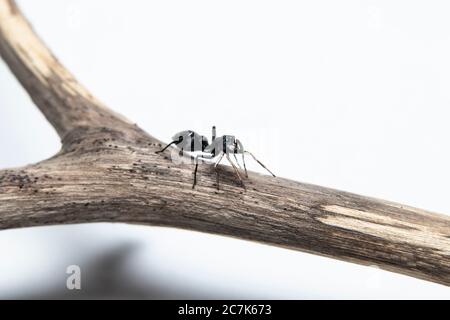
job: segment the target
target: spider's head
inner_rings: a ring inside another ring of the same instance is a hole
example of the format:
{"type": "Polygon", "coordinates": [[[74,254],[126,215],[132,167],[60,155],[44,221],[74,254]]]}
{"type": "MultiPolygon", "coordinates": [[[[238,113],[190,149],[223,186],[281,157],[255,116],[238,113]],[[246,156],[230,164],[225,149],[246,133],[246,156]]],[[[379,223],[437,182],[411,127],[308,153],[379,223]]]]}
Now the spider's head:
{"type": "Polygon", "coordinates": [[[233,153],[240,154],[244,152],[244,149],[242,143],[232,135],[225,135],[223,136],[218,138],[220,142],[219,143],[218,145],[219,149],[224,151],[227,153],[233,153]]]}

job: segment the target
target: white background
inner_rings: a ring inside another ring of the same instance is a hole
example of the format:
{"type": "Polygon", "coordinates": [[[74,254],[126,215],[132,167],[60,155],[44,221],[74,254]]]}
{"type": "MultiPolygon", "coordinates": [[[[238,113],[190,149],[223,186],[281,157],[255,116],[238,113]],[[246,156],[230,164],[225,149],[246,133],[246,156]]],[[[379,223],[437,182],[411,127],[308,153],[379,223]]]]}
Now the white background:
{"type": "MultiPolygon", "coordinates": [[[[19,5],[40,35],[66,67],[101,100],[158,138],[167,142],[176,131],[191,129],[209,136],[211,125],[216,124],[219,134],[234,134],[270,168],[279,176],[399,202],[441,213],[450,213],[449,182],[450,30],[448,1],[221,1],[153,1],[21,0],[19,5]]],[[[0,298],[69,297],[228,298],[450,298],[450,288],[375,269],[283,249],[232,239],[173,229],[107,224],[97,224],[0,231],[0,298]],[[65,267],[70,264],[81,265],[83,279],[81,292],[70,292],[65,289],[65,267]]],[[[10,73],[4,63],[0,63],[0,168],[15,167],[39,161],[56,153],[60,147],[59,138],[10,73]]],[[[261,171],[255,164],[250,169],[261,171]]]]}

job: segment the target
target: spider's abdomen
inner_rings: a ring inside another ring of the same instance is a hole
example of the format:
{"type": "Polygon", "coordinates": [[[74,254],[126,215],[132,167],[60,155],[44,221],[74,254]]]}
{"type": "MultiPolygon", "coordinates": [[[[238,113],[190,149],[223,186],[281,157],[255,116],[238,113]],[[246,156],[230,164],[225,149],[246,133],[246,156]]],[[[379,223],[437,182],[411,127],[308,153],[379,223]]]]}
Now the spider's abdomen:
{"type": "Polygon", "coordinates": [[[186,130],[177,133],[172,137],[173,141],[179,141],[176,146],[184,151],[190,152],[203,151],[209,143],[207,138],[191,130],[186,130]]]}

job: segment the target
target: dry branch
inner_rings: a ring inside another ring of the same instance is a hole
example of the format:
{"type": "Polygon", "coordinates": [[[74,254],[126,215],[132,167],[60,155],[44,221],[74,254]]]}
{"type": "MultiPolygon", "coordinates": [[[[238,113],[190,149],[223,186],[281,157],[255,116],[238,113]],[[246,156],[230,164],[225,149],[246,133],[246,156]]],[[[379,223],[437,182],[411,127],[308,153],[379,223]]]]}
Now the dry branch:
{"type": "Polygon", "coordinates": [[[159,141],[106,108],[75,80],[38,38],[12,1],[0,0],[0,54],[35,103],[57,131],[62,140],[62,150],[50,159],[26,167],[0,171],[0,229],[47,225],[104,221],[177,227],[262,242],[367,265],[375,265],[384,269],[450,286],[450,218],[410,207],[298,182],[250,173],[246,192],[242,189],[229,167],[220,167],[224,179],[219,192],[215,186],[215,172],[209,165],[201,165],[198,187],[192,191],[192,165],[172,163],[167,155],[159,156],[154,153],[160,146],[159,141]]]}

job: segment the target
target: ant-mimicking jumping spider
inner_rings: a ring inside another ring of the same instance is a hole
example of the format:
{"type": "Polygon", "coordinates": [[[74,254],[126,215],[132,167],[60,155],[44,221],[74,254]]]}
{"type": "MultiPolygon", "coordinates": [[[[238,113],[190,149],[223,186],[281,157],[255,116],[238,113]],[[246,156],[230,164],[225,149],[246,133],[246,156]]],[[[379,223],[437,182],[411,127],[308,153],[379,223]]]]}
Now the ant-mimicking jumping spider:
{"type": "Polygon", "coordinates": [[[229,153],[233,154],[237,164],[242,171],[242,169],[235,154],[241,154],[246,178],[248,178],[248,174],[246,168],[244,154],[248,154],[274,177],[276,176],[249,151],[245,150],[241,141],[230,135],[224,135],[216,138],[216,127],[212,126],[212,141],[210,145],[207,138],[191,130],[182,131],[175,134],[172,139],[173,141],[168,144],[162,149],[155,153],[160,153],[164,151],[171,145],[175,144],[176,148],[180,150],[180,156],[185,151],[189,153],[200,152],[195,157],[194,181],[192,187],[194,189],[197,182],[198,159],[212,159],[219,157],[217,161],[213,164],[217,174],[217,189],[219,189],[219,172],[217,171],[217,167],[224,156],[225,156],[232,166],[243,188],[245,189],[245,185],[237,167],[231,160],[229,153]]]}

